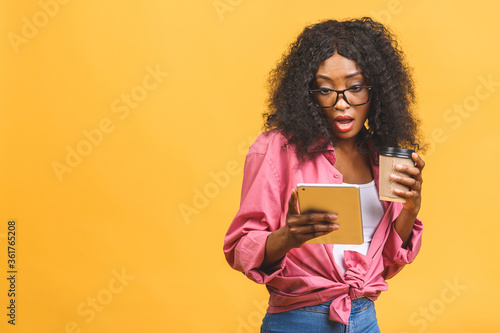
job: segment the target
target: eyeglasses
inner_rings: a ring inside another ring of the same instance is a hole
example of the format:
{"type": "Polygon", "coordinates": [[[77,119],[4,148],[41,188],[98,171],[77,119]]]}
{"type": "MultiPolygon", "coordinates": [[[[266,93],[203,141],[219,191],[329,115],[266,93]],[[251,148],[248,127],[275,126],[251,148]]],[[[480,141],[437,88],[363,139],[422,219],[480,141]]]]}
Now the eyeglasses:
{"type": "Polygon", "coordinates": [[[317,107],[326,108],[330,108],[334,107],[337,103],[339,99],[339,96],[341,93],[345,101],[345,102],[351,106],[358,106],[366,104],[369,102],[371,95],[371,90],[372,86],[355,86],[342,90],[337,90],[326,88],[312,89],[308,89],[311,94],[314,102],[317,107]]]}

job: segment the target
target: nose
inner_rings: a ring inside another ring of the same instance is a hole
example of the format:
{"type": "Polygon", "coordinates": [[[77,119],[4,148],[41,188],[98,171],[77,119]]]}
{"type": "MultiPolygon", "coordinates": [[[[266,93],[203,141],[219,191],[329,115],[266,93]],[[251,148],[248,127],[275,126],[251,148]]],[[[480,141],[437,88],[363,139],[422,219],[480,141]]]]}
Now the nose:
{"type": "Polygon", "coordinates": [[[346,102],[344,94],[343,93],[338,95],[336,104],[334,106],[335,109],[343,111],[344,110],[348,108],[349,108],[350,105],[346,102]]]}

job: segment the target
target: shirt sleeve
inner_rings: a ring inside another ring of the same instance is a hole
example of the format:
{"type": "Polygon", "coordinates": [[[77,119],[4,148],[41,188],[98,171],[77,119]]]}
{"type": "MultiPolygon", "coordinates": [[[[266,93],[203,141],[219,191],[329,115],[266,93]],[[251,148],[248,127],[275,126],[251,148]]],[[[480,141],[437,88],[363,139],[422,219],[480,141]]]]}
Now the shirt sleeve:
{"type": "Polygon", "coordinates": [[[282,203],[280,197],[279,175],[274,165],[268,155],[259,153],[252,153],[247,156],[245,163],[240,208],[229,228],[224,240],[224,251],[226,259],[232,268],[242,272],[249,278],[257,283],[265,284],[284,269],[283,259],[273,267],[268,268],[264,271],[260,267],[264,259],[267,239],[270,233],[279,228],[282,215],[282,203]]]}
{"type": "Polygon", "coordinates": [[[412,263],[419,252],[421,246],[422,240],[423,225],[420,219],[416,218],[410,238],[406,248],[402,247],[403,242],[399,235],[395,229],[395,221],[391,222],[390,231],[383,252],[384,270],[383,275],[385,279],[390,279],[395,275],[407,264],[412,263]]]}

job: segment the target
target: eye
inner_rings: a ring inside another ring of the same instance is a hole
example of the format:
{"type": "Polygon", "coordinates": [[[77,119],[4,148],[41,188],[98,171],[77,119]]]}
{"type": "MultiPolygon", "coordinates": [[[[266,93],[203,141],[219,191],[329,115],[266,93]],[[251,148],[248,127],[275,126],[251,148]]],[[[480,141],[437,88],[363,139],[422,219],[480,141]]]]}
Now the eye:
{"type": "Polygon", "coordinates": [[[349,89],[350,91],[355,92],[359,92],[363,89],[362,86],[363,85],[353,85],[355,86],[351,86],[349,89]]]}
{"type": "Polygon", "coordinates": [[[329,95],[332,91],[332,90],[325,88],[320,88],[318,89],[320,94],[323,95],[329,95]]]}

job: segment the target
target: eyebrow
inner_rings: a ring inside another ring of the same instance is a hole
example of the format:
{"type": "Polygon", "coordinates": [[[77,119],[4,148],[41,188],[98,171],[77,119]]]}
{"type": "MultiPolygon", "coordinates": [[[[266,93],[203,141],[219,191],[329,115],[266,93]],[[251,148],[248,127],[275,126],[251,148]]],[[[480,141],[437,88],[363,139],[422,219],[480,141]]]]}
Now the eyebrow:
{"type": "MultiPolygon", "coordinates": [[[[345,76],[346,79],[351,78],[358,75],[363,75],[363,73],[359,71],[355,72],[354,72],[345,76]]],[[[317,74],[316,78],[320,78],[325,79],[331,81],[331,80],[332,79],[325,75],[320,75],[322,74],[318,75],[317,74]]]]}

